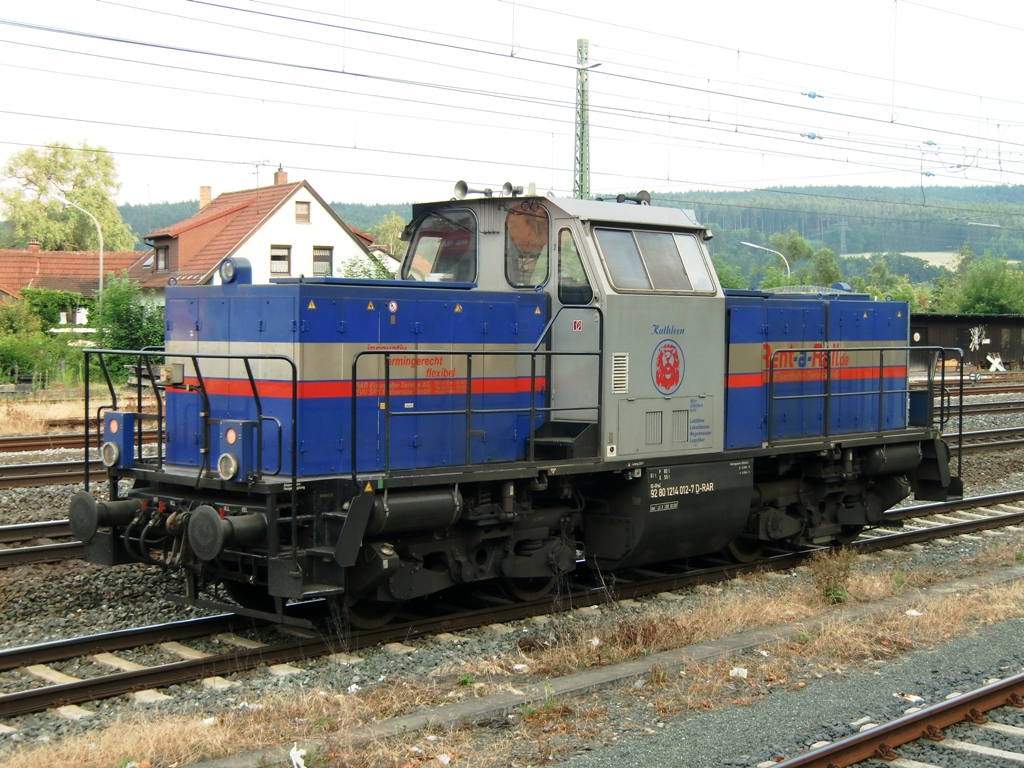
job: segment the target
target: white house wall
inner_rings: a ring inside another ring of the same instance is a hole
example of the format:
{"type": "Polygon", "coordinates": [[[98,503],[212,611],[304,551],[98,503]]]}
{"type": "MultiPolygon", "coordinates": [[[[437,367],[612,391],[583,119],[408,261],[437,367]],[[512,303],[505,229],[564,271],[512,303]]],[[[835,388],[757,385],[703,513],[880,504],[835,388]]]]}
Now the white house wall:
{"type": "MultiPolygon", "coordinates": [[[[253,284],[268,284],[271,277],[300,276],[313,277],[313,247],[333,247],[332,276],[341,276],[346,262],[365,252],[331,214],[307,189],[301,187],[287,198],[274,214],[259,227],[232,255],[248,259],[252,266],[253,284]],[[291,246],[290,273],[286,275],[270,273],[270,250],[272,246],[291,246]],[[296,223],[295,218],[295,202],[308,202],[310,206],[310,223],[296,223]]],[[[220,284],[219,275],[214,273],[213,284],[220,284]]]]}

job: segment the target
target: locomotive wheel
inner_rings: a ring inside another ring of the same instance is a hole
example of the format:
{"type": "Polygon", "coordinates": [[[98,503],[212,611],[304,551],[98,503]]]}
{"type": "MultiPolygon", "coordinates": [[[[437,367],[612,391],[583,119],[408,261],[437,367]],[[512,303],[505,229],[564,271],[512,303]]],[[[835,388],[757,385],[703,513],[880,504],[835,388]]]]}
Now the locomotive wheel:
{"type": "Polygon", "coordinates": [[[267,592],[267,586],[230,580],[226,580],[221,583],[227,595],[235,602],[245,608],[271,613],[275,613],[275,605],[274,598],[267,592]]]}
{"type": "Polygon", "coordinates": [[[834,536],[836,543],[842,546],[847,546],[855,541],[863,530],[865,526],[859,525],[842,525],[841,533],[834,536]]]}
{"type": "Polygon", "coordinates": [[[737,562],[746,564],[753,562],[760,558],[764,548],[764,541],[750,537],[738,536],[727,544],[727,551],[737,562]]]}
{"type": "Polygon", "coordinates": [[[551,591],[555,583],[555,576],[549,577],[522,577],[518,578],[506,577],[501,580],[502,589],[512,598],[521,602],[530,602],[541,598],[551,591]]]}
{"type": "Polygon", "coordinates": [[[342,612],[350,625],[356,628],[366,630],[378,629],[391,621],[398,613],[402,604],[398,602],[384,602],[366,598],[355,598],[345,595],[342,612]]]}

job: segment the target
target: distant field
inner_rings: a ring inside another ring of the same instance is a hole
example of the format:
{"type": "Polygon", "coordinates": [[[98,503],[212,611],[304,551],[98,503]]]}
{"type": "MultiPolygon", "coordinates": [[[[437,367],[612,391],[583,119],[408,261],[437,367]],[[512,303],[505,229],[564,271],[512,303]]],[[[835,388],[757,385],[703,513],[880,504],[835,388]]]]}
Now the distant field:
{"type": "MultiPolygon", "coordinates": [[[[941,251],[937,252],[920,252],[900,251],[906,256],[919,258],[936,267],[946,267],[952,269],[959,256],[958,252],[941,251]]],[[[848,254],[847,257],[856,257],[869,258],[873,255],[870,253],[862,253],[860,254],[848,254]]]]}

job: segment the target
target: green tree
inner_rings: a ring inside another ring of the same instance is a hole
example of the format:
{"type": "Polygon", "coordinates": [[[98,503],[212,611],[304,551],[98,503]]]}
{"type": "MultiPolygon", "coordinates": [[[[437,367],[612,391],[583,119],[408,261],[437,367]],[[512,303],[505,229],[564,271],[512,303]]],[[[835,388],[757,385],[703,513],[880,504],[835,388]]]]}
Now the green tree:
{"type": "Polygon", "coordinates": [[[791,274],[787,276],[783,270],[771,264],[762,271],[763,276],[759,282],[758,287],[763,290],[785,286],[794,285],[800,285],[806,282],[800,274],[791,274]]]}
{"type": "Polygon", "coordinates": [[[982,257],[971,261],[961,273],[957,293],[958,312],[967,313],[1015,314],[1024,313],[1024,272],[1018,267],[1001,258],[994,257],[986,251],[982,257]]]}
{"type": "Polygon", "coordinates": [[[738,268],[728,265],[720,257],[714,256],[712,258],[713,265],[723,289],[744,289],[748,288],[748,281],[744,278],[742,273],[738,268]]]}
{"type": "Polygon", "coordinates": [[[14,182],[0,191],[0,205],[9,226],[9,239],[22,248],[32,236],[38,239],[42,248],[48,250],[97,250],[98,242],[95,226],[90,218],[72,206],[65,206],[51,197],[52,191],[90,212],[97,220],[103,232],[104,248],[109,251],[125,251],[134,248],[136,237],[122,220],[113,199],[119,188],[113,156],[101,147],[91,147],[84,142],[78,149],[61,143],[54,143],[40,151],[32,147],[11,156],[0,175],[0,181],[14,182]]]}
{"type": "Polygon", "coordinates": [[[396,258],[404,256],[407,244],[401,240],[401,235],[406,225],[405,221],[393,210],[387,214],[376,224],[369,228],[369,234],[374,238],[375,242],[386,247],[389,254],[396,258]]]}
{"type": "Polygon", "coordinates": [[[40,332],[42,328],[42,323],[39,317],[34,313],[27,300],[11,301],[0,304],[0,336],[25,336],[40,332]]]}
{"type": "Polygon", "coordinates": [[[820,248],[813,255],[810,281],[812,285],[829,287],[834,283],[842,281],[842,273],[833,251],[827,248],[820,248]]]}
{"type": "Polygon", "coordinates": [[[108,276],[104,291],[102,311],[99,319],[101,344],[106,348],[117,349],[139,349],[146,346],[162,346],[164,337],[164,316],[163,307],[153,301],[147,301],[137,283],[128,279],[124,271],[121,276],[108,276]]]}
{"type": "Polygon", "coordinates": [[[790,229],[786,234],[778,233],[773,234],[769,241],[771,248],[784,254],[792,267],[794,262],[802,260],[811,260],[814,255],[814,250],[808,242],[794,230],[790,229]]]}
{"type": "Polygon", "coordinates": [[[380,260],[375,255],[365,256],[361,255],[348,261],[344,267],[343,276],[347,278],[366,279],[394,279],[394,274],[388,270],[380,260]]]}

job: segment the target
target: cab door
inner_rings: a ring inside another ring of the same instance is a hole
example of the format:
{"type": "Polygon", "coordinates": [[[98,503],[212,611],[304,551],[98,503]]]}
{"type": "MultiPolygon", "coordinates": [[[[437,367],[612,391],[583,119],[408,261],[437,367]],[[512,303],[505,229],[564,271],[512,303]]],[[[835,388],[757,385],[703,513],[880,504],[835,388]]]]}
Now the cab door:
{"type": "Polygon", "coordinates": [[[601,348],[601,318],[592,281],[587,272],[580,250],[580,238],[571,219],[555,219],[554,234],[555,279],[552,294],[552,315],[555,319],[550,334],[549,349],[554,352],[595,353],[583,355],[551,355],[549,370],[551,421],[586,422],[596,423],[600,419],[597,408],[600,377],[600,357],[596,354],[601,348]]]}

